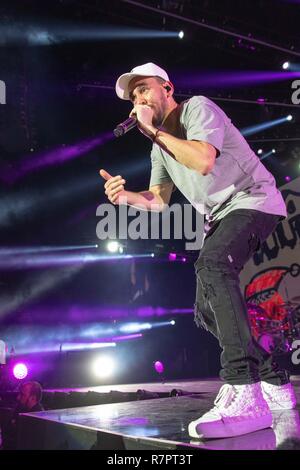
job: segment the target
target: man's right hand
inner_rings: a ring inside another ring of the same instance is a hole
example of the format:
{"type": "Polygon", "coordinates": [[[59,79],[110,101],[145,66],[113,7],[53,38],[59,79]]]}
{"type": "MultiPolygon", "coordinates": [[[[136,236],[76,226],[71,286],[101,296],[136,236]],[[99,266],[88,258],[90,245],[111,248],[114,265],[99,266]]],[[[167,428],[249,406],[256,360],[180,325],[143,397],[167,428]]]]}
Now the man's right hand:
{"type": "Polygon", "coordinates": [[[120,196],[124,197],[126,192],[124,189],[124,185],[126,182],[126,180],[122,178],[123,177],[119,175],[114,177],[109,174],[108,172],[103,169],[101,169],[99,173],[106,181],[105,186],[104,184],[105,192],[105,193],[110,201],[114,204],[119,204],[119,200],[120,196]]]}

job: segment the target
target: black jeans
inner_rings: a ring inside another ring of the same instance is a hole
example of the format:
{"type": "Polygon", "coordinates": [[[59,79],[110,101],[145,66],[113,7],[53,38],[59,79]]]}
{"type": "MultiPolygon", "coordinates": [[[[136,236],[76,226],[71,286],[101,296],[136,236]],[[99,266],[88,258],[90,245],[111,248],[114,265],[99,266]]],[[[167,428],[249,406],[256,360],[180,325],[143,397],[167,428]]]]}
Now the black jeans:
{"type": "Polygon", "coordinates": [[[222,349],[220,378],[233,385],[254,383],[263,380],[276,385],[284,384],[290,381],[287,372],[280,369],[270,354],[263,349],[254,339],[251,334],[247,308],[239,286],[239,274],[243,267],[264,240],[270,235],[277,225],[280,216],[269,214],[254,210],[238,209],[228,214],[211,229],[208,233],[195,266],[197,281],[197,287],[195,309],[195,320],[198,326],[202,326],[216,336],[222,349]]]}

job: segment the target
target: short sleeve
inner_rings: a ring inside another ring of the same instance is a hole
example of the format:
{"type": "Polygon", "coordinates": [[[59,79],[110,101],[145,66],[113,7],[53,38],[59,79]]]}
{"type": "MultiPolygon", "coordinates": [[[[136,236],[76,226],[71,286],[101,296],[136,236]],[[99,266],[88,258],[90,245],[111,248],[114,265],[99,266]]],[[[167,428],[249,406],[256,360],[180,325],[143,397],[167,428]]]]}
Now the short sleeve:
{"type": "Polygon", "coordinates": [[[226,119],[228,119],[221,109],[211,101],[207,99],[203,99],[200,97],[195,97],[189,102],[184,124],[186,129],[187,140],[199,140],[211,144],[220,152],[221,152],[223,144],[226,124],[226,119]]]}
{"type": "Polygon", "coordinates": [[[151,152],[151,173],[149,187],[155,186],[163,183],[172,182],[172,179],[171,179],[167,170],[164,165],[158,152],[154,145],[151,152]]]}

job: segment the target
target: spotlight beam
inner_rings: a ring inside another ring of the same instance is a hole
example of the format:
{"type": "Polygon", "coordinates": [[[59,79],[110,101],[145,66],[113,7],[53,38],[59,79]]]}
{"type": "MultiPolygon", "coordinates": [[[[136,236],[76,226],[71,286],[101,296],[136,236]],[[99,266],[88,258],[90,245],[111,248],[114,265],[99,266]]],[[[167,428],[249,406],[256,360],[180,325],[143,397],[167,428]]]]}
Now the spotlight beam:
{"type": "Polygon", "coordinates": [[[85,42],[88,41],[111,41],[143,39],[151,39],[178,38],[178,31],[164,31],[157,29],[140,28],[108,25],[95,27],[94,25],[84,23],[71,24],[67,22],[48,22],[44,24],[36,24],[32,22],[21,21],[23,22],[16,22],[8,26],[3,25],[0,28],[0,45],[5,44],[20,44],[24,43],[30,46],[47,46],[75,41],[85,42]]]}
{"type": "Polygon", "coordinates": [[[97,349],[111,347],[116,347],[116,343],[114,342],[104,342],[102,343],[98,342],[95,342],[91,343],[66,343],[62,344],[61,351],[79,351],[77,350],[83,351],[81,350],[97,349]]]}
{"type": "Polygon", "coordinates": [[[73,266],[52,272],[54,271],[45,271],[36,276],[27,277],[26,279],[19,288],[13,295],[8,294],[0,296],[0,319],[9,314],[16,311],[19,308],[41,297],[52,289],[56,288],[58,285],[60,286],[69,281],[72,277],[78,273],[82,266],[73,266]]]}
{"type": "Polygon", "coordinates": [[[294,71],[300,71],[300,63],[293,63],[287,62],[284,64],[283,64],[282,68],[285,70],[294,71]],[[286,64],[285,68],[284,66],[286,64]]]}
{"type": "Polygon", "coordinates": [[[33,171],[40,170],[46,167],[61,164],[79,157],[88,153],[99,146],[115,138],[112,132],[105,132],[97,137],[84,140],[68,146],[61,146],[51,150],[22,158],[18,163],[18,167],[17,171],[7,171],[6,178],[14,182],[22,178],[33,171]]]}
{"type": "MultiPolygon", "coordinates": [[[[176,82],[177,88],[194,89],[198,89],[209,88],[219,86],[223,89],[228,88],[232,90],[233,87],[240,88],[246,85],[268,84],[274,82],[287,82],[287,80],[300,79],[300,72],[269,71],[271,70],[259,71],[255,70],[241,71],[237,70],[233,71],[221,70],[223,71],[201,72],[191,70],[184,73],[177,72],[176,77],[176,82]]],[[[259,98],[256,100],[259,105],[266,103],[266,100],[259,98]]]]}
{"type": "Polygon", "coordinates": [[[20,255],[15,257],[3,257],[0,261],[0,269],[10,270],[37,269],[48,267],[78,266],[83,266],[89,263],[105,262],[115,260],[122,260],[138,258],[152,258],[152,254],[124,254],[126,255],[119,254],[115,255],[113,254],[107,255],[83,253],[75,255],[69,255],[65,254],[57,255],[47,255],[25,256],[20,255]]]}
{"type": "Polygon", "coordinates": [[[118,334],[117,328],[108,327],[104,325],[92,323],[93,324],[70,326],[63,325],[54,327],[38,326],[24,326],[21,335],[18,327],[10,327],[4,331],[8,344],[13,344],[18,355],[56,352],[78,350],[85,350],[109,347],[116,347],[118,343],[140,339],[143,337],[143,333],[127,334],[118,334]]]}
{"type": "Polygon", "coordinates": [[[247,136],[252,135],[256,133],[270,128],[288,121],[286,116],[281,118],[270,121],[260,124],[252,126],[250,126],[241,130],[242,135],[246,137],[247,136]]]}
{"type": "MultiPolygon", "coordinates": [[[[71,181],[52,185],[46,188],[47,190],[40,194],[35,190],[28,191],[24,190],[3,196],[0,201],[0,227],[6,227],[26,219],[26,222],[35,217],[43,210],[49,209],[49,204],[52,205],[73,200],[75,195],[77,198],[81,194],[99,187],[99,176],[96,172],[95,175],[87,177],[82,176],[74,178],[71,181]]],[[[145,171],[148,167],[149,163],[149,159],[136,159],[129,170],[127,165],[122,165],[118,168],[112,167],[111,171],[127,172],[127,175],[133,176],[145,171]]],[[[0,180],[8,182],[0,167],[0,180]]]]}
{"type": "Polygon", "coordinates": [[[65,246],[43,246],[21,247],[8,247],[0,248],[0,258],[3,256],[8,256],[23,255],[33,253],[39,253],[37,254],[49,252],[71,251],[94,249],[98,247],[94,244],[95,245],[87,245],[65,246]]]}
{"type": "Polygon", "coordinates": [[[270,156],[274,154],[275,153],[271,150],[267,152],[260,158],[261,161],[270,156]]]}

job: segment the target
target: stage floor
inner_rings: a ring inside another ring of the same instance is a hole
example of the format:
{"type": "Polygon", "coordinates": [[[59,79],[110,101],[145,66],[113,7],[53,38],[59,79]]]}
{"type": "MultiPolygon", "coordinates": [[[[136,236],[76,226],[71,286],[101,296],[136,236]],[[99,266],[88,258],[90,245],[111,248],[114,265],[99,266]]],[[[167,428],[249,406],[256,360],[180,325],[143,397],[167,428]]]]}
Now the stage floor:
{"type": "Polygon", "coordinates": [[[152,449],[185,449],[272,450],[279,448],[289,448],[300,440],[300,377],[294,375],[292,379],[298,399],[297,409],[281,412],[273,412],[273,424],[272,428],[233,438],[202,441],[191,439],[188,434],[188,423],[207,411],[212,406],[216,394],[221,384],[219,380],[174,382],[161,384],[138,384],[97,387],[80,389],[84,391],[90,390],[102,392],[113,390],[123,391],[146,390],[150,392],[162,392],[174,390],[181,391],[181,395],[172,397],[151,399],[139,401],[118,403],[47,411],[22,415],[19,439],[19,448],[50,449],[87,449],[118,450],[127,449],[131,450],[152,449]]]}

